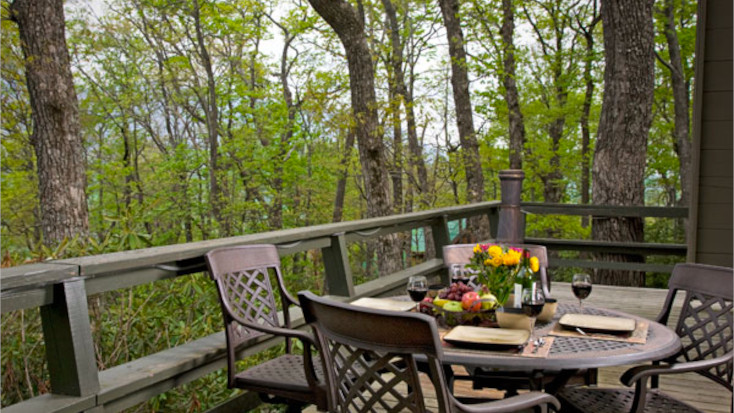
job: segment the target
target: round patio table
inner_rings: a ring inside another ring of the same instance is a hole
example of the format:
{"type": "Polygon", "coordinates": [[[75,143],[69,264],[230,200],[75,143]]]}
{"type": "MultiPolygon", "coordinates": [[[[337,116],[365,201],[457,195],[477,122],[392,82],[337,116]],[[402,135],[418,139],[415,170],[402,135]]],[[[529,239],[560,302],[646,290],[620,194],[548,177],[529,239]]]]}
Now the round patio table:
{"type": "Polygon", "coordinates": [[[569,378],[580,369],[585,369],[641,363],[665,359],[679,352],[682,347],[681,341],[676,333],[665,325],[620,311],[584,306],[582,311],[577,305],[560,303],[552,322],[536,324],[535,337],[546,336],[551,330],[562,315],[566,313],[579,313],[623,317],[647,321],[649,325],[645,343],[641,344],[581,337],[555,336],[548,357],[530,357],[498,351],[487,351],[450,346],[443,347],[444,363],[500,370],[524,370],[561,372],[550,386],[546,386],[546,392],[554,393],[565,385],[569,378]]]}

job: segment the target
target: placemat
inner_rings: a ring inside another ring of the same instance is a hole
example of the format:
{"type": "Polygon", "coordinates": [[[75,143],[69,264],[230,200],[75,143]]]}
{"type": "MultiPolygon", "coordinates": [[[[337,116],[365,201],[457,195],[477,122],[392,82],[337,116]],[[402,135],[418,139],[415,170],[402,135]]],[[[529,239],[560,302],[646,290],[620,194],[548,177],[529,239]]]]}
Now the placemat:
{"type": "Polygon", "coordinates": [[[536,351],[532,342],[529,342],[521,348],[519,346],[506,349],[476,349],[457,346],[446,342],[443,340],[443,336],[451,330],[439,329],[439,335],[441,338],[442,346],[453,351],[457,351],[480,354],[492,354],[508,356],[544,358],[549,356],[555,337],[545,336],[545,344],[536,351]]]}
{"type": "Polygon", "coordinates": [[[613,341],[617,341],[638,344],[643,344],[646,342],[649,325],[649,322],[644,320],[637,320],[635,330],[630,333],[618,334],[612,334],[597,332],[585,331],[586,335],[583,334],[575,330],[567,329],[556,322],[549,334],[555,336],[582,338],[613,341]]]}

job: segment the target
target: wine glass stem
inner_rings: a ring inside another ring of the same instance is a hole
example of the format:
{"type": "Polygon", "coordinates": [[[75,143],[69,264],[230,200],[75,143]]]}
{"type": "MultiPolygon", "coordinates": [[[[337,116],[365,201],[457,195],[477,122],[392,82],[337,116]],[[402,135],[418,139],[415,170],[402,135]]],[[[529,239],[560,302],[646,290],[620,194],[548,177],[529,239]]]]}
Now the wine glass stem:
{"type": "Polygon", "coordinates": [[[535,334],[535,330],[534,330],[536,319],[536,317],[531,317],[530,320],[530,338],[531,342],[534,342],[535,334]]]}

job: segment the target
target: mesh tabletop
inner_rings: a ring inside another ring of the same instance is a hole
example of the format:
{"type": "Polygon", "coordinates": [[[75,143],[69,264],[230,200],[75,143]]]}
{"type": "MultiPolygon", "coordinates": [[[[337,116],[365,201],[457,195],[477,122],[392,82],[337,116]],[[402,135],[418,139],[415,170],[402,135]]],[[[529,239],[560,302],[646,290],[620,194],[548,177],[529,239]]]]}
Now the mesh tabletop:
{"type": "Polygon", "coordinates": [[[559,303],[555,316],[550,322],[536,324],[535,333],[537,337],[547,335],[562,316],[567,313],[578,313],[631,318],[637,320],[643,320],[649,323],[646,340],[644,344],[599,339],[556,336],[548,357],[542,358],[525,357],[515,354],[506,354],[496,351],[487,351],[469,350],[457,347],[444,349],[445,361],[455,364],[471,365],[480,367],[510,369],[516,368],[550,370],[592,368],[629,364],[663,359],[677,353],[681,347],[680,340],[673,330],[661,324],[622,312],[586,306],[581,310],[578,305],[559,303]]]}

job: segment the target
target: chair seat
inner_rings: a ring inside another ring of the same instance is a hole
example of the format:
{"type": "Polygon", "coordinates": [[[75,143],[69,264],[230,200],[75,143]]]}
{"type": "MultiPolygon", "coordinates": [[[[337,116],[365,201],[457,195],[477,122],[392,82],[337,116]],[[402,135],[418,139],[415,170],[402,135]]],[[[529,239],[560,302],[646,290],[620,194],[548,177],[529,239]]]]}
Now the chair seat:
{"type": "MultiPolygon", "coordinates": [[[[571,412],[622,413],[630,412],[634,396],[634,390],[621,388],[607,389],[582,387],[567,387],[555,395],[562,402],[562,412],[571,412]]],[[[656,389],[650,389],[647,393],[647,398],[644,413],[666,413],[703,412],[690,405],[671,397],[656,389]]]]}
{"type": "MultiPolygon", "coordinates": [[[[237,374],[232,387],[243,388],[278,396],[283,395],[284,391],[296,394],[303,393],[303,401],[313,401],[313,392],[306,380],[303,357],[299,355],[286,354],[249,368],[237,374]]],[[[314,365],[315,372],[319,381],[323,383],[323,370],[321,364],[315,360],[314,365]]]]}

